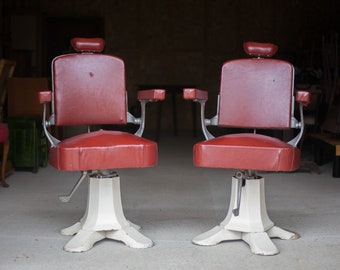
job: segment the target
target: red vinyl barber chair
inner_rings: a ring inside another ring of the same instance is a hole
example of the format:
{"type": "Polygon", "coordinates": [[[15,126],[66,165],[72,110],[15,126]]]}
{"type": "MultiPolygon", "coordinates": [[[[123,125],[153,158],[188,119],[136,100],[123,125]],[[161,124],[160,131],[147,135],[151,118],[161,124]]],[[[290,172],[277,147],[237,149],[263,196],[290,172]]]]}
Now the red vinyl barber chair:
{"type": "Polygon", "coordinates": [[[218,99],[217,115],[210,119],[205,119],[205,104],[208,99],[208,92],[197,89],[184,89],[184,98],[199,102],[201,106],[201,124],[206,140],[194,145],[193,154],[193,162],[195,166],[213,168],[231,168],[237,170],[232,179],[231,197],[228,214],[224,220],[217,226],[193,239],[193,243],[206,246],[215,245],[223,241],[232,240],[242,240],[248,243],[253,253],[264,255],[273,255],[279,252],[270,238],[275,237],[283,239],[295,239],[299,237],[296,233],[290,232],[275,226],[267,214],[264,190],[264,178],[256,173],[259,171],[289,172],[298,169],[300,164],[300,150],[296,147],[303,133],[303,106],[309,103],[310,97],[308,92],[300,91],[294,91],[294,67],[286,61],[268,58],[275,54],[278,46],[268,43],[245,42],[244,47],[245,52],[254,58],[239,59],[226,62],[222,68],[220,92],[218,99]],[[262,135],[257,132],[258,129],[292,129],[290,128],[300,129],[295,138],[288,142],[266,135],[262,135]],[[235,127],[241,129],[245,129],[245,133],[229,134],[215,138],[206,127],[210,125],[215,125],[221,127],[235,127]],[[299,103],[300,117],[299,121],[293,116],[295,100],[299,103]]]}
{"type": "Polygon", "coordinates": [[[56,57],[52,63],[52,91],[42,91],[38,93],[39,101],[44,104],[43,128],[51,145],[49,156],[49,163],[58,170],[65,171],[81,171],[81,176],[69,195],[61,196],[62,201],[69,201],[73,193],[84,179],[88,178],[89,185],[86,211],[83,217],[73,225],[60,232],[65,235],[74,235],[72,239],[65,245],[64,250],[71,252],[81,252],[90,249],[96,242],[106,238],[121,241],[132,248],[146,248],[153,245],[152,241],[139,232],[140,227],[126,220],[122,208],[120,192],[120,179],[115,170],[122,168],[143,168],[157,165],[157,143],[141,137],[144,127],[146,103],[150,101],[159,101],[165,99],[165,91],[161,89],[143,90],[138,92],[138,99],[141,104],[141,118],[136,118],[127,111],[127,95],[125,87],[125,71],[124,62],[119,58],[105,54],[100,54],[104,47],[104,40],[97,38],[73,38],[70,43],[76,52],[56,57]],[[62,140],[55,138],[49,131],[49,126],[72,126],[74,125],[89,125],[88,132],[62,140]],[[125,132],[101,129],[92,131],[90,126],[113,125],[120,125],[130,123],[141,125],[136,133],[132,134],[125,132]],[[46,120],[46,106],[51,103],[51,116],[46,120]]]}

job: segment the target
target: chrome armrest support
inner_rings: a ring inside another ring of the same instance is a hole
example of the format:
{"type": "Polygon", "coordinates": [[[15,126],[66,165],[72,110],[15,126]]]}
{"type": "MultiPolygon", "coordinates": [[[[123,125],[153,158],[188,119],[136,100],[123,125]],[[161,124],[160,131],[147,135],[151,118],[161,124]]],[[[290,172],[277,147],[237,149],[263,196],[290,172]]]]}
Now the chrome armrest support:
{"type": "Polygon", "coordinates": [[[206,140],[216,138],[208,131],[207,126],[216,125],[217,125],[218,119],[218,115],[216,115],[212,118],[210,119],[206,119],[205,116],[205,105],[206,101],[204,100],[195,100],[195,101],[200,103],[201,124],[202,131],[206,140]]]}
{"type": "Polygon", "coordinates": [[[142,118],[138,118],[133,115],[129,112],[127,112],[127,123],[131,123],[133,124],[140,125],[141,119],[142,118]]]}
{"type": "Polygon", "coordinates": [[[300,129],[300,130],[296,137],[289,141],[288,144],[293,145],[291,146],[297,147],[298,144],[303,135],[304,131],[304,120],[303,109],[303,105],[301,102],[299,105],[300,120],[301,118],[300,123],[296,118],[292,117],[291,123],[291,127],[293,128],[300,129]]]}
{"type": "Polygon", "coordinates": [[[47,104],[45,103],[43,103],[43,119],[42,126],[43,124],[43,129],[47,138],[51,145],[51,147],[55,147],[60,141],[50,134],[50,132],[46,129],[49,127],[55,124],[55,120],[54,115],[53,113],[47,121],[46,118],[47,104]]]}
{"type": "Polygon", "coordinates": [[[205,120],[205,125],[208,126],[217,126],[218,124],[218,115],[215,115],[215,116],[209,119],[205,119],[204,122],[205,120]]]}
{"type": "Polygon", "coordinates": [[[146,112],[146,104],[149,102],[155,102],[160,101],[165,99],[165,95],[166,91],[163,89],[152,89],[148,90],[142,90],[138,91],[137,95],[137,99],[138,99],[141,105],[141,117],[139,118],[135,118],[132,114],[128,113],[127,118],[127,122],[130,123],[138,124],[139,125],[139,129],[135,132],[135,135],[141,137],[144,131],[145,126],[146,112]]]}
{"type": "Polygon", "coordinates": [[[127,112],[127,122],[130,123],[134,124],[139,125],[139,129],[135,132],[135,135],[141,137],[144,131],[145,127],[146,108],[147,100],[140,100],[141,108],[141,117],[139,118],[136,117],[131,114],[132,113],[127,112]]]}

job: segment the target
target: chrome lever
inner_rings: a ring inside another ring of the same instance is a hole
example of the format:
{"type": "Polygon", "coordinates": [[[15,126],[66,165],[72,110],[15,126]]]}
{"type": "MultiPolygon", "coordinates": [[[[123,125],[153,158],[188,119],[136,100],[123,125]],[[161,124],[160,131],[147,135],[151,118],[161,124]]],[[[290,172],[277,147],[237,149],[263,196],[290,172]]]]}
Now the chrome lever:
{"type": "Polygon", "coordinates": [[[238,182],[237,197],[237,206],[236,208],[232,210],[232,213],[235,215],[233,216],[238,216],[239,214],[241,199],[242,188],[245,184],[245,172],[243,171],[238,171],[237,173],[236,171],[235,177],[236,177],[238,182]]]}
{"type": "Polygon", "coordinates": [[[80,178],[74,186],[71,191],[70,194],[66,195],[59,196],[59,200],[62,202],[69,202],[74,193],[80,185],[86,176],[87,175],[87,171],[84,171],[82,174],[82,176],[80,178]]]}

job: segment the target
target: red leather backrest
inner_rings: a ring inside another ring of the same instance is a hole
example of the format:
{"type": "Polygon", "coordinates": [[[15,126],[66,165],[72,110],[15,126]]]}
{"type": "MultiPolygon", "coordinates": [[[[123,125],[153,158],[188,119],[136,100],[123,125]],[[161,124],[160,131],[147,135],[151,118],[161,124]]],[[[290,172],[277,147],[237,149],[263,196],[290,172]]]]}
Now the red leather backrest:
{"type": "Polygon", "coordinates": [[[292,65],[286,61],[271,59],[255,58],[257,59],[241,59],[225,62],[222,69],[220,95],[219,118],[219,126],[228,126],[248,128],[290,128],[293,81],[294,71],[292,65]]]}
{"type": "Polygon", "coordinates": [[[100,54],[84,53],[82,54],[70,54],[57,57],[53,60],[52,67],[55,121],[56,125],[80,125],[103,124],[126,124],[126,100],[124,64],[122,60],[116,57],[110,55],[100,54]]]}

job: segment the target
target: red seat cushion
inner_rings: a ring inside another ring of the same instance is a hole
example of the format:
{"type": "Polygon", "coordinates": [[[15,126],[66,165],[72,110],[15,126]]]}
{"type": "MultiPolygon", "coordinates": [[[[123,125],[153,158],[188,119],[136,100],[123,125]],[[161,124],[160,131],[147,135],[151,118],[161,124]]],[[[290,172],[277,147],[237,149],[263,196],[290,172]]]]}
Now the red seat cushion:
{"type": "Polygon", "coordinates": [[[157,144],[147,139],[139,137],[129,133],[117,131],[110,131],[101,130],[93,132],[79,135],[64,140],[55,147],[50,149],[49,161],[52,166],[60,170],[72,171],[76,171],[123,168],[136,168],[154,166],[157,164],[157,144]]]}
{"type": "Polygon", "coordinates": [[[278,139],[258,134],[252,134],[245,133],[241,134],[233,134],[223,136],[195,144],[194,149],[194,165],[201,167],[222,168],[229,168],[251,170],[276,171],[292,171],[298,169],[300,164],[300,150],[278,139]]]}
{"type": "Polygon", "coordinates": [[[5,123],[0,123],[0,142],[3,142],[7,140],[8,138],[9,133],[8,129],[8,125],[5,123]]]}

